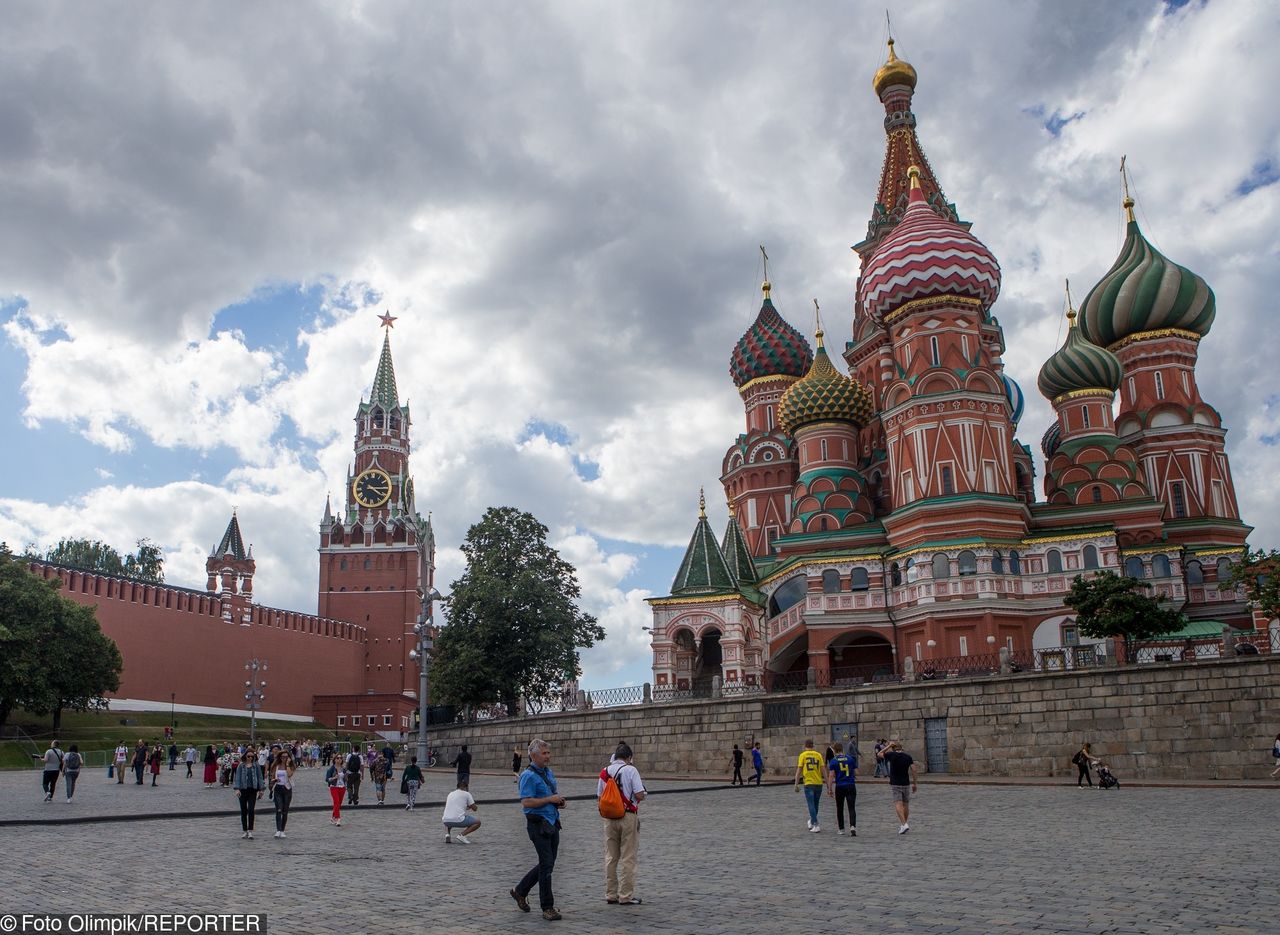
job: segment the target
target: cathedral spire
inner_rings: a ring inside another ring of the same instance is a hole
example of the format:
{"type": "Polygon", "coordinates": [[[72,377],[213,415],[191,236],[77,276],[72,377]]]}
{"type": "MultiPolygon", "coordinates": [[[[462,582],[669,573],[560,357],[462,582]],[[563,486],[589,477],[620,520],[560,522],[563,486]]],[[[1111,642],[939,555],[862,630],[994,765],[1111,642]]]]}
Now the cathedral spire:
{"type": "Polygon", "coordinates": [[[737,591],[736,581],[710,527],[705,511],[705,498],[700,490],[698,521],[681,565],[672,586],[672,596],[708,595],[737,591]]]}
{"type": "Polygon", "coordinates": [[[399,403],[388,331],[384,336],[384,342],[374,380],[370,399],[371,403],[379,404],[388,409],[399,408],[399,403]]]}
{"type": "Polygon", "coordinates": [[[969,226],[960,221],[954,205],[948,202],[933,172],[916,133],[916,118],[911,108],[917,77],[916,68],[896,55],[894,38],[889,37],[886,63],[877,71],[873,83],[874,91],[885,107],[886,149],[877,196],[865,239],[854,248],[864,260],[897,224],[905,211],[911,188],[907,170],[913,166],[918,168],[923,199],[940,217],[969,226]]]}

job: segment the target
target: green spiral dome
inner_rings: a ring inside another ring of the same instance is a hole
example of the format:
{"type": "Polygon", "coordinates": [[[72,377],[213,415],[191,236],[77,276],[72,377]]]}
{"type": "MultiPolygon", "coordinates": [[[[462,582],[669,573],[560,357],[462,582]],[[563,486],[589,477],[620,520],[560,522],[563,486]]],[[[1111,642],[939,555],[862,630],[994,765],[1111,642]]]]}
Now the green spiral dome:
{"type": "Polygon", "coordinates": [[[1039,373],[1037,384],[1042,395],[1051,400],[1073,391],[1095,389],[1115,391],[1119,388],[1123,374],[1121,363],[1111,352],[1089,341],[1075,324],[1075,313],[1069,313],[1070,326],[1063,346],[1045,362],[1039,373]]]}
{"type": "Polygon", "coordinates": [[[1202,277],[1162,256],[1144,237],[1136,221],[1130,218],[1125,242],[1119,256],[1108,273],[1089,292],[1081,308],[1080,330],[1089,341],[1104,348],[1137,333],[1167,329],[1181,329],[1203,336],[1208,333],[1215,316],[1215,296],[1202,277]]]}
{"type": "Polygon", "coordinates": [[[856,381],[837,370],[827,354],[822,342],[822,332],[817,332],[818,347],[808,373],[788,388],[781,398],[778,410],[779,425],[789,434],[805,424],[823,421],[846,421],[861,426],[867,424],[873,413],[873,403],[869,391],[856,381]]]}

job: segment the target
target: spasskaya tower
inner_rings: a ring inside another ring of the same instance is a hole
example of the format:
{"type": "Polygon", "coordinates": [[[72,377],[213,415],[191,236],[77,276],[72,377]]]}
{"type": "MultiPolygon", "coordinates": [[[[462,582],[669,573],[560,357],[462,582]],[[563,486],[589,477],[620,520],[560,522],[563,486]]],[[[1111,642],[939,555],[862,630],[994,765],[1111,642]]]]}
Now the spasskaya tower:
{"type": "Polygon", "coordinates": [[[318,613],[322,616],[351,621],[366,628],[365,692],[415,695],[418,671],[407,655],[413,644],[412,628],[421,608],[421,587],[431,588],[434,575],[434,539],[429,521],[417,513],[409,465],[411,420],[408,406],[399,403],[389,336],[395,319],[387,313],[380,317],[386,334],[369,398],[360,402],[355,415],[354,457],[348,473],[343,504],[335,515],[332,502],[327,500],[320,528],[318,613]]]}

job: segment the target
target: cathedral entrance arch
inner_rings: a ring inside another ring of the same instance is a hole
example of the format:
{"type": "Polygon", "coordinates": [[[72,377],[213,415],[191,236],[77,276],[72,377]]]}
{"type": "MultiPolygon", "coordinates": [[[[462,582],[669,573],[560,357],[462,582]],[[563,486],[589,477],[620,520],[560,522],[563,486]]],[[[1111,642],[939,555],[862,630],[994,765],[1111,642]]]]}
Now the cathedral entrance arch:
{"type": "Polygon", "coordinates": [[[694,670],[693,685],[695,696],[710,696],[713,678],[722,675],[723,652],[720,642],[722,634],[717,628],[704,630],[699,641],[694,670]]]}
{"type": "Polygon", "coordinates": [[[828,650],[832,684],[860,684],[896,674],[895,658],[891,642],[881,634],[864,631],[854,631],[835,638],[829,645],[828,650]]]}

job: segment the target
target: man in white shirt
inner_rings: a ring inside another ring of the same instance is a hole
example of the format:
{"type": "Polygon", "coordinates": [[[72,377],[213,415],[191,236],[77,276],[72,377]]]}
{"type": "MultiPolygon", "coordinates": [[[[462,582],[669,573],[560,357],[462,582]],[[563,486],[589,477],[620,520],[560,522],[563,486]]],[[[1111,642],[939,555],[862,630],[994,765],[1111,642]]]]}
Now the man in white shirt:
{"type": "Polygon", "coordinates": [[[605,857],[606,903],[628,905],[639,904],[643,901],[633,894],[638,850],[638,834],[639,828],[638,805],[647,795],[641,776],[632,761],[634,753],[628,744],[620,742],[609,764],[600,774],[597,787],[597,798],[605,792],[606,782],[617,782],[621,794],[625,811],[620,819],[604,819],[606,853],[605,857]]]}
{"type": "Polygon", "coordinates": [[[124,784],[124,772],[129,756],[129,748],[125,743],[121,742],[116,748],[115,753],[114,768],[118,784],[124,784]]]}
{"type": "Polygon", "coordinates": [[[481,825],[481,821],[473,814],[468,814],[479,809],[468,789],[468,782],[459,781],[456,789],[447,796],[442,821],[445,828],[445,843],[458,843],[469,844],[473,843],[470,837],[481,825]],[[456,828],[464,829],[458,837],[452,837],[452,831],[456,828]]]}

